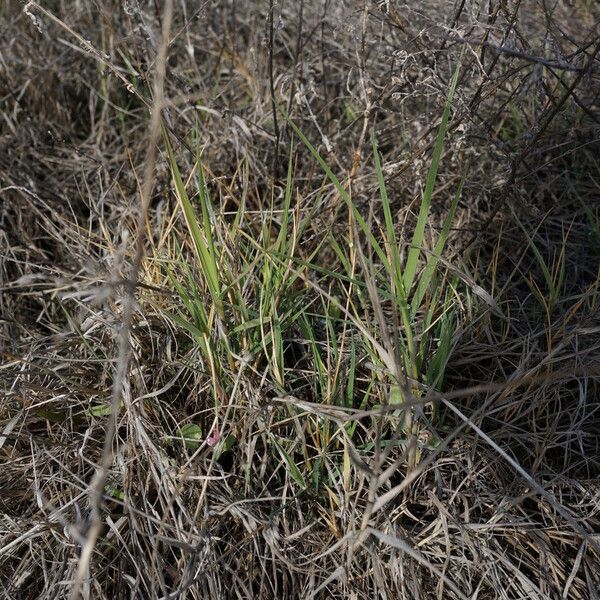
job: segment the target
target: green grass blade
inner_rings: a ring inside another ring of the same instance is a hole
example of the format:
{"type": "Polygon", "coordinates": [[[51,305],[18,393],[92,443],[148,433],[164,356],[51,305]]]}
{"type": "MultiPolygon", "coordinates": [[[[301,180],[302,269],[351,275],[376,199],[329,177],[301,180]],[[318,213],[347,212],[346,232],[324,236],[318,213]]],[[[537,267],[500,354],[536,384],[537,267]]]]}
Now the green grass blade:
{"type": "Polygon", "coordinates": [[[288,468],[289,472],[292,477],[301,488],[302,490],[306,490],[308,486],[305,479],[300,470],[288,453],[284,449],[276,440],[274,436],[271,436],[271,441],[283,460],[286,464],[288,468]]]}
{"type": "Polygon", "coordinates": [[[289,157],[283,210],[281,222],[281,226],[277,241],[277,251],[287,255],[288,237],[288,231],[289,215],[293,190],[293,173],[292,168],[293,146],[290,151],[290,157],[289,157]]]}
{"type": "Polygon", "coordinates": [[[387,240],[390,250],[390,270],[389,275],[394,287],[398,300],[403,308],[407,309],[407,303],[406,290],[404,284],[400,259],[399,245],[396,237],[394,224],[389,199],[387,192],[381,161],[375,136],[373,131],[372,140],[372,146],[376,172],[379,186],[380,196],[384,213],[387,240]]]}
{"type": "Polygon", "coordinates": [[[414,232],[404,271],[404,284],[405,290],[410,291],[416,274],[418,261],[422,246],[427,218],[431,202],[447,129],[449,117],[458,80],[461,63],[460,60],[452,78],[434,149],[431,163],[427,177],[425,190],[422,199],[416,226],[414,232]]]}
{"type": "MultiPolygon", "coordinates": [[[[199,225],[198,220],[182,179],[171,144],[168,138],[168,134],[164,131],[164,136],[169,162],[177,197],[181,206],[187,226],[193,241],[195,250],[212,297],[217,307],[218,312],[222,315],[222,303],[219,280],[218,269],[210,232],[210,223],[207,215],[203,215],[203,224],[205,231],[203,232],[199,225]]],[[[206,203],[202,200],[203,212],[206,203]]]]}
{"type": "Polygon", "coordinates": [[[332,183],[341,197],[350,209],[354,218],[367,239],[370,245],[378,256],[388,272],[390,268],[386,254],[377,241],[374,236],[368,225],[356,207],[351,198],[338,179],[317,150],[292,120],[288,117],[288,122],[290,126],[320,165],[327,177],[332,183]]]}
{"type": "Polygon", "coordinates": [[[375,167],[384,214],[387,237],[393,261],[392,262],[393,270],[399,273],[401,268],[400,263],[398,244],[388,196],[379,152],[375,135],[373,130],[372,137],[372,145],[375,167]]]}
{"type": "MultiPolygon", "coordinates": [[[[525,235],[529,246],[533,252],[540,267],[547,285],[548,291],[552,297],[556,296],[557,291],[555,287],[554,281],[547,264],[532,238],[527,230],[518,217],[512,205],[509,205],[512,214],[519,227],[525,235]]],[[[533,234],[537,232],[538,227],[533,234]]]]}
{"type": "Polygon", "coordinates": [[[462,179],[452,202],[448,213],[444,221],[441,233],[436,244],[433,252],[429,257],[425,267],[419,279],[416,291],[412,299],[411,308],[411,319],[413,319],[421,306],[424,297],[431,282],[436,268],[440,261],[440,258],[444,249],[454,217],[457,206],[461,196],[464,183],[464,179],[462,179]]]}

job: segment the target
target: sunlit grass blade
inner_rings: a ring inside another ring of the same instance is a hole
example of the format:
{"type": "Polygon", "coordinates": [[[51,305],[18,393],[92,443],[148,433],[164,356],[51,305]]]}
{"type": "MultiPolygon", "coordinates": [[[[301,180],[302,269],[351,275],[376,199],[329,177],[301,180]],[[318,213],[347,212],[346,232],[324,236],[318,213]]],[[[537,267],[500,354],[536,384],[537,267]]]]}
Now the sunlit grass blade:
{"type": "MultiPolygon", "coordinates": [[[[210,225],[205,198],[201,202],[203,214],[203,224],[204,232],[200,227],[197,217],[182,179],[169,138],[165,131],[164,138],[169,159],[169,163],[177,197],[185,219],[204,277],[214,302],[220,315],[222,315],[223,311],[219,277],[219,270],[216,259],[214,246],[210,229],[210,225]]],[[[200,191],[201,199],[204,192],[200,191]]]]}
{"type": "MultiPolygon", "coordinates": [[[[376,171],[386,227],[387,245],[390,256],[388,277],[391,285],[391,293],[395,301],[395,305],[399,308],[403,326],[406,342],[399,336],[396,336],[396,342],[403,356],[405,365],[408,371],[414,374],[415,362],[415,350],[413,325],[409,316],[409,307],[403,277],[398,243],[395,232],[395,228],[380,158],[375,135],[372,134],[372,146],[376,171]]],[[[392,400],[400,398],[401,394],[399,387],[395,384],[390,395],[392,400]]]]}
{"type": "Polygon", "coordinates": [[[288,163],[288,169],[287,173],[284,200],[282,211],[281,223],[276,246],[277,251],[285,255],[289,253],[287,251],[289,242],[288,228],[289,222],[289,215],[291,207],[291,202],[293,191],[293,173],[292,168],[293,146],[290,151],[290,157],[288,163]]]}
{"type": "MultiPolygon", "coordinates": [[[[396,276],[401,275],[401,269],[399,248],[395,232],[395,227],[392,215],[380,157],[376,139],[373,130],[372,139],[372,147],[375,165],[375,169],[378,181],[380,196],[384,213],[387,238],[390,249],[391,259],[390,263],[392,273],[396,276]]],[[[399,285],[399,292],[405,297],[404,289],[403,285],[399,285]]]]}

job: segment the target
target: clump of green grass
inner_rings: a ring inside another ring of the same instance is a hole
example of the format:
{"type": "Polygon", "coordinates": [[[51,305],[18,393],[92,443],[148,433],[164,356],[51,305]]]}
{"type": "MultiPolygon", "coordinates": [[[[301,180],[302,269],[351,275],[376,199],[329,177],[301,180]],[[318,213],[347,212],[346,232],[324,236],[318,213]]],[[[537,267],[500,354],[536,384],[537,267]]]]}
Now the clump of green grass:
{"type": "Polygon", "coordinates": [[[384,216],[385,230],[374,233],[349,194],[323,158],[298,127],[291,121],[291,126],[319,164],[348,208],[350,228],[344,245],[333,239],[333,245],[342,265],[346,268],[345,275],[359,292],[354,299],[346,292],[355,314],[339,305],[356,326],[361,314],[374,314],[377,329],[368,323],[362,323],[359,329],[364,336],[363,343],[372,361],[385,369],[389,380],[389,392],[383,399],[383,404],[398,404],[403,433],[409,444],[409,466],[416,466],[415,440],[418,433],[413,404],[422,398],[421,382],[439,389],[443,384],[445,367],[449,357],[455,316],[451,294],[446,286],[447,278],[438,269],[461,193],[462,182],[457,191],[432,252],[428,252],[424,268],[419,270],[420,258],[425,252],[425,231],[459,72],[457,67],[451,82],[434,149],[417,219],[405,262],[401,260],[402,246],[397,234],[376,139],[372,136],[373,159],[379,188],[379,198],[384,216]],[[356,240],[355,229],[366,238],[367,256],[356,240]],[[384,304],[391,310],[391,328],[384,314],[384,304]],[[431,353],[430,341],[436,338],[437,348],[431,353]],[[352,248],[352,253],[344,253],[343,247],[352,248]],[[360,268],[358,274],[355,268],[357,257],[360,268]]]}
{"type": "Polygon", "coordinates": [[[180,243],[175,244],[176,255],[163,265],[182,305],[170,318],[196,341],[205,370],[210,373],[215,420],[219,422],[235,384],[240,361],[267,376],[274,394],[302,397],[318,404],[358,408],[395,407],[385,415],[376,441],[357,440],[357,423],[347,424],[341,436],[330,419],[308,418],[298,446],[271,433],[268,440],[302,490],[310,479],[318,488],[323,453],[337,455],[350,442],[367,449],[399,446],[406,453],[409,469],[418,463],[417,439],[422,428],[432,431],[441,424],[436,403],[427,398],[428,390],[441,390],[457,324],[454,302],[457,280],[453,284],[442,259],[462,189],[462,182],[457,188],[436,241],[430,251],[426,246],[427,223],[459,72],[457,66],[450,85],[415,226],[409,243],[398,235],[377,142],[372,134],[372,155],[385,227],[380,231],[373,230],[331,168],[301,130],[289,119],[291,128],[311,154],[348,209],[349,227],[346,236],[325,236],[307,256],[298,254],[312,214],[292,205],[295,187],[291,152],[282,206],[276,212],[273,202],[258,226],[247,221],[243,196],[232,225],[226,225],[214,211],[204,174],[198,143],[193,171],[184,181],[166,131],[164,135],[175,192],[186,223],[195,263],[187,263],[180,243]],[[305,373],[287,359],[294,337],[299,339],[305,373]],[[335,269],[317,263],[315,258],[326,244],[338,261],[335,269]],[[368,381],[359,384],[360,370],[368,381]],[[302,467],[293,456],[300,452],[302,467]],[[431,407],[426,417],[423,405],[431,407]]]}

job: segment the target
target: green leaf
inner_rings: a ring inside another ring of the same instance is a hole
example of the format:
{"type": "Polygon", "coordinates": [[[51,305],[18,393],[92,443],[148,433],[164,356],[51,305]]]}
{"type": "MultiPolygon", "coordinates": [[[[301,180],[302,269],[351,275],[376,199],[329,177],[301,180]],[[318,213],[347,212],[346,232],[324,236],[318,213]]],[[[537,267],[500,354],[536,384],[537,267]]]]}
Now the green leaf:
{"type": "Polygon", "coordinates": [[[237,443],[237,439],[234,435],[230,434],[220,442],[217,446],[215,453],[215,459],[217,459],[223,454],[227,452],[237,443]]]}
{"type": "MultiPolygon", "coordinates": [[[[108,402],[104,403],[98,404],[92,406],[89,410],[90,414],[95,417],[102,417],[110,415],[112,412],[112,402],[108,402]]],[[[119,405],[119,408],[122,409],[124,405],[122,399],[119,405]]]]}
{"type": "Polygon", "coordinates": [[[168,436],[169,442],[177,441],[182,442],[189,450],[196,450],[200,445],[202,441],[202,431],[201,427],[194,423],[189,423],[180,428],[178,436],[168,436]]]}
{"type": "Polygon", "coordinates": [[[108,487],[108,485],[105,489],[105,493],[109,496],[116,499],[120,501],[124,501],[125,499],[125,495],[122,489],[115,487],[108,487]]]}
{"type": "Polygon", "coordinates": [[[276,448],[280,455],[287,465],[290,473],[293,478],[296,482],[303,490],[307,490],[307,484],[300,470],[292,459],[289,455],[277,441],[272,436],[271,440],[275,448],[276,448]]]}

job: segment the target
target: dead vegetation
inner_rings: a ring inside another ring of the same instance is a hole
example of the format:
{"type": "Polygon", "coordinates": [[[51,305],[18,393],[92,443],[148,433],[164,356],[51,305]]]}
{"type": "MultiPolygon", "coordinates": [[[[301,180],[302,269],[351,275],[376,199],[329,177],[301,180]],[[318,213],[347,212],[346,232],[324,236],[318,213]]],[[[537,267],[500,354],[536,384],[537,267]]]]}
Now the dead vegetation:
{"type": "Polygon", "coordinates": [[[162,34],[169,2],[62,0],[28,3],[6,0],[0,10],[0,590],[6,599],[95,598],[518,598],[587,600],[598,597],[600,541],[600,202],[600,43],[595,2],[289,2],[175,1],[167,38],[162,34]],[[432,189],[414,279],[407,274],[428,187],[432,189]],[[435,158],[438,139],[444,143],[438,167],[435,158]]]}

